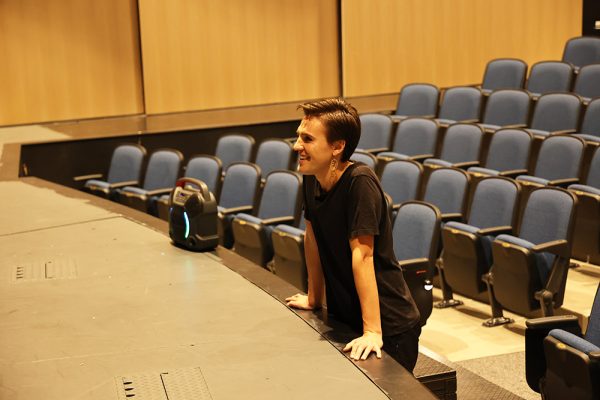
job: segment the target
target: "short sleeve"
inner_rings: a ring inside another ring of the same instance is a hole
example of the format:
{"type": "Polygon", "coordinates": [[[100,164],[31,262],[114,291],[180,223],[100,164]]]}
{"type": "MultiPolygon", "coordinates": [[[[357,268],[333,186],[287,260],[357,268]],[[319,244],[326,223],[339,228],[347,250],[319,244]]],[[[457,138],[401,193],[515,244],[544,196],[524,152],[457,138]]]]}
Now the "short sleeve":
{"type": "Polygon", "coordinates": [[[354,238],[358,236],[370,235],[375,236],[379,234],[379,224],[382,214],[382,194],[376,181],[371,177],[364,175],[358,175],[353,181],[349,191],[348,216],[349,238],[354,238]]]}

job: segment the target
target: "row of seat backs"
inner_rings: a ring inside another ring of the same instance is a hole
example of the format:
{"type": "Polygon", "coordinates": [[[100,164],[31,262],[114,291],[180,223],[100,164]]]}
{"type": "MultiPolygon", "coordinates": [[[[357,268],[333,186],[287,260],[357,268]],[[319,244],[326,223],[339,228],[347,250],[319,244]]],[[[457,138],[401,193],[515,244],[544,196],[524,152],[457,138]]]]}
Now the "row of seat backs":
{"type": "MultiPolygon", "coordinates": [[[[528,130],[507,128],[498,130],[491,135],[488,146],[484,148],[484,131],[480,126],[473,124],[458,123],[450,126],[446,131],[441,148],[441,154],[437,159],[433,158],[439,135],[439,130],[435,121],[421,118],[408,118],[398,125],[394,142],[393,152],[380,152],[378,158],[384,161],[391,159],[408,159],[425,160],[426,164],[442,166],[470,167],[468,171],[490,175],[501,174],[518,175],[527,174],[533,151],[533,136],[528,130]]],[[[552,135],[544,138],[536,154],[531,175],[551,181],[559,179],[587,178],[587,184],[600,189],[600,180],[597,162],[593,160],[587,166],[583,166],[586,144],[581,138],[574,135],[552,135]]],[[[361,160],[374,168],[378,161],[374,156],[358,151],[352,157],[356,160],[361,160]]]]}
{"type": "MultiPolygon", "coordinates": [[[[543,94],[532,107],[532,97],[528,92],[517,89],[503,89],[492,92],[487,99],[483,110],[484,97],[479,88],[464,86],[446,89],[438,114],[424,108],[407,114],[401,114],[406,117],[411,116],[418,116],[430,118],[437,116],[439,121],[446,124],[456,121],[481,122],[485,124],[499,126],[520,125],[543,131],[575,130],[580,132],[599,136],[600,124],[600,99],[592,100],[589,105],[583,101],[579,95],[571,93],[557,93],[551,92],[543,94]]],[[[382,129],[390,125],[383,118],[364,115],[365,124],[374,125],[373,132],[378,125],[382,129]]],[[[384,136],[377,142],[379,146],[365,142],[373,139],[366,137],[361,139],[360,148],[382,147],[386,145],[384,136]]],[[[416,109],[419,99],[413,101],[416,109]]],[[[600,76],[596,86],[600,87],[600,76]]],[[[600,64],[597,70],[600,74],[600,64]]],[[[415,87],[420,85],[411,85],[415,87]]]]}
{"type": "MultiPolygon", "coordinates": [[[[273,170],[288,169],[292,168],[294,161],[294,152],[290,142],[282,139],[265,139],[258,147],[254,163],[260,167],[264,178],[273,170]]],[[[240,161],[251,161],[252,152],[255,144],[254,138],[249,135],[243,134],[229,134],[219,138],[215,151],[215,156],[221,160],[221,168],[225,172],[232,163],[240,161]]]]}

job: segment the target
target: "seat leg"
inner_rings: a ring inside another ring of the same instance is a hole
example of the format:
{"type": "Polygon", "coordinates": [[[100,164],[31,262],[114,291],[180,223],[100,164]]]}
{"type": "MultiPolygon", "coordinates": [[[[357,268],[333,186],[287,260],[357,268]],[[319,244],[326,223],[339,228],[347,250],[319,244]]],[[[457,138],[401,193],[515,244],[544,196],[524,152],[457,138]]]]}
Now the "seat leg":
{"type": "Polygon", "coordinates": [[[438,270],[440,279],[440,283],[443,295],[443,300],[435,304],[434,303],[434,307],[441,309],[450,307],[454,307],[465,304],[461,301],[453,298],[453,293],[452,289],[448,283],[446,282],[444,269],[443,266],[443,258],[441,257],[436,260],[436,266],[438,270]]]}
{"type": "Polygon", "coordinates": [[[482,323],[483,326],[488,327],[492,327],[514,322],[514,320],[503,316],[503,308],[500,303],[496,300],[494,291],[492,273],[487,273],[482,276],[482,280],[486,283],[488,291],[489,300],[492,310],[492,318],[489,319],[482,323]]]}

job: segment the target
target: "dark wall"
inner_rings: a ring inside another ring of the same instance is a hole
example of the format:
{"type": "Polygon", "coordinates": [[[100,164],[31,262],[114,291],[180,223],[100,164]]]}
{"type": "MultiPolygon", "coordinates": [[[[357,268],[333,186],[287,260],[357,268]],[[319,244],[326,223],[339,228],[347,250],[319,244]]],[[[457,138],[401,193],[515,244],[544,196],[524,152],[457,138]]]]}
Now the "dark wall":
{"type": "Polygon", "coordinates": [[[595,30],[595,21],[600,21],[600,0],[584,0],[583,5],[582,35],[589,36],[600,36],[600,30],[595,30]]]}
{"type": "Polygon", "coordinates": [[[145,147],[149,154],[158,148],[173,148],[182,152],[185,158],[184,164],[194,154],[214,154],[218,139],[225,134],[236,133],[245,133],[254,137],[257,145],[266,138],[286,138],[295,136],[299,121],[284,122],[236,127],[182,131],[178,132],[158,133],[135,135],[116,136],[96,139],[76,140],[23,145],[21,151],[19,176],[34,176],[63,185],[76,188],[81,186],[73,180],[74,176],[96,173],[106,174],[112,152],[117,145],[125,143],[138,143],[145,147]]]}

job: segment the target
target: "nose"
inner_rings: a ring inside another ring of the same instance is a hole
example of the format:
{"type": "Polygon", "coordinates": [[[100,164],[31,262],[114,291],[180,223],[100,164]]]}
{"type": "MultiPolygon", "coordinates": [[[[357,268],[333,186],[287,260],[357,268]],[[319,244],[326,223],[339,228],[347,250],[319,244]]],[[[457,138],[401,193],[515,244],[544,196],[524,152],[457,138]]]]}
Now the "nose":
{"type": "Polygon", "coordinates": [[[303,145],[300,137],[298,137],[296,141],[295,141],[293,146],[293,150],[297,152],[301,151],[303,149],[303,145]]]}

